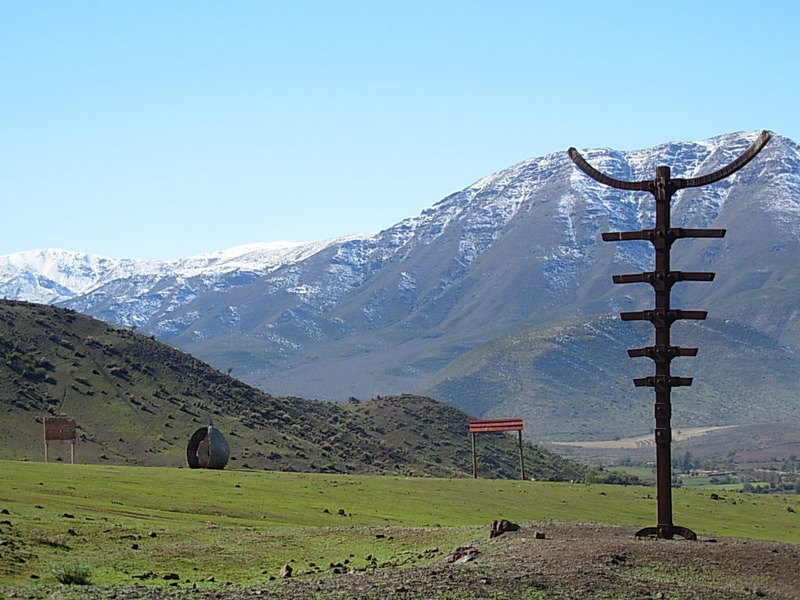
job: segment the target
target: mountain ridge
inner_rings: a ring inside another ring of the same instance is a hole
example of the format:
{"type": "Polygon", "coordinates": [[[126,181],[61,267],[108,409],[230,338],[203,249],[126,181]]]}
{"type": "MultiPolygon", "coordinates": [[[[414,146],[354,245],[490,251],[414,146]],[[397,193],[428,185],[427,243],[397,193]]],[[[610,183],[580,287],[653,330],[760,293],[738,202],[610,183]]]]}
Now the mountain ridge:
{"type": "MultiPolygon", "coordinates": [[[[652,228],[654,204],[649,194],[630,193],[602,186],[578,171],[563,152],[526,160],[479,179],[421,212],[373,235],[333,240],[295,261],[287,260],[265,272],[252,269],[182,277],[177,273],[116,280],[59,304],[121,326],[136,327],[206,360],[220,369],[233,368],[240,378],[267,391],[332,400],[433,389],[442,372],[467,353],[515,333],[552,328],[576,318],[602,319],[623,310],[640,310],[653,304],[648,286],[613,286],[611,275],[652,269],[652,247],[648,242],[601,243],[600,232],[652,228]]],[[[798,240],[800,229],[800,149],[794,141],[776,134],[756,159],[734,175],[711,186],[684,190],[672,200],[673,226],[727,228],[728,234],[721,240],[682,240],[673,247],[673,266],[678,269],[717,272],[715,282],[679,284],[672,290],[675,307],[709,311],[710,318],[738,323],[791,346],[800,343],[798,240]]],[[[597,169],[623,180],[651,179],[656,165],[669,164],[675,177],[697,177],[726,165],[747,148],[758,132],[739,132],[696,142],[671,142],[643,150],[586,149],[581,154],[597,169]]],[[[602,386],[590,391],[579,381],[567,384],[575,397],[590,392],[600,399],[613,391],[602,386]]],[[[545,390],[557,397],[564,382],[550,381],[545,390]]],[[[586,411],[577,408],[576,420],[591,421],[586,411]]],[[[459,407],[459,396],[443,396],[443,400],[459,407]]],[[[520,389],[515,397],[520,403],[529,390],[520,389]]],[[[755,381],[744,392],[758,394],[755,381]]],[[[0,291],[7,279],[0,268],[0,291]]],[[[711,354],[726,347],[702,348],[711,354]]]]}

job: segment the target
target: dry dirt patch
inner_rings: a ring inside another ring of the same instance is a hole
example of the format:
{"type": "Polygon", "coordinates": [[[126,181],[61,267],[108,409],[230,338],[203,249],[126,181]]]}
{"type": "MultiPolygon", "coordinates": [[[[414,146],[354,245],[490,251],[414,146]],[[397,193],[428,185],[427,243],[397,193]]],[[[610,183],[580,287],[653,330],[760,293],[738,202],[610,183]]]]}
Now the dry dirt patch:
{"type": "MultiPolygon", "coordinates": [[[[549,442],[549,445],[556,446],[571,446],[583,448],[604,449],[614,449],[623,448],[628,449],[655,446],[653,434],[647,434],[645,435],[615,440],[591,441],[559,441],[549,442]]],[[[673,441],[682,441],[702,436],[712,432],[735,428],[737,426],[717,426],[715,427],[696,427],[680,428],[673,431],[672,436],[673,441]]]]}

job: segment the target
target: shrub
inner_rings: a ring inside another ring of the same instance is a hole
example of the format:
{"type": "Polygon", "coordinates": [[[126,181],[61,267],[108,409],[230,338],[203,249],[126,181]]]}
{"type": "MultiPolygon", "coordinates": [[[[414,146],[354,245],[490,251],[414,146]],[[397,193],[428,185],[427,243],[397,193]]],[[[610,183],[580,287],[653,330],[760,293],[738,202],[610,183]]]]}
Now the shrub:
{"type": "Polygon", "coordinates": [[[90,567],[80,562],[73,562],[60,565],[55,565],[51,568],[51,572],[59,583],[67,585],[87,585],[91,583],[90,578],[90,567]]]}

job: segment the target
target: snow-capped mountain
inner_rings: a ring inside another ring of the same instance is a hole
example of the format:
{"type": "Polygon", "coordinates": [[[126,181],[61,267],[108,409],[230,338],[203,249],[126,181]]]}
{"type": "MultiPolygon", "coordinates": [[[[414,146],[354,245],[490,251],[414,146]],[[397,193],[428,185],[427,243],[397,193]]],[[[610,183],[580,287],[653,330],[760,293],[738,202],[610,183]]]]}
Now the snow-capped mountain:
{"type": "MultiPolygon", "coordinates": [[[[645,308],[653,303],[649,286],[613,286],[610,275],[651,270],[653,249],[647,242],[601,243],[599,233],[652,227],[654,206],[650,194],[626,192],[600,185],[577,170],[564,151],[524,161],[477,181],[426,210],[376,234],[301,244],[256,244],[176,261],[114,260],[49,249],[0,257],[0,294],[9,298],[54,303],[154,335],[272,392],[338,399],[352,395],[384,394],[416,390],[464,353],[502,335],[553,324],[565,319],[645,308]]],[[[681,240],[673,247],[673,268],[718,272],[714,283],[683,283],[673,289],[678,304],[753,327],[783,342],[800,342],[797,253],[800,230],[800,147],[790,140],[776,135],[753,162],[732,176],[708,187],[684,190],[672,201],[673,226],[728,228],[722,240],[681,240]]],[[[623,180],[653,179],[657,165],[670,165],[673,177],[696,177],[716,170],[743,153],[759,132],[729,134],[698,142],[674,142],[643,150],[588,149],[580,152],[595,168],[623,180]]]]}
{"type": "Polygon", "coordinates": [[[105,285],[123,280],[158,281],[165,277],[173,277],[180,281],[201,276],[210,282],[238,273],[250,273],[262,275],[283,265],[301,261],[332,244],[346,240],[351,237],[312,242],[259,242],[171,261],[132,259],[117,259],[58,249],[35,250],[0,256],[0,293],[3,297],[37,303],[56,304],[99,291],[105,285]]]}

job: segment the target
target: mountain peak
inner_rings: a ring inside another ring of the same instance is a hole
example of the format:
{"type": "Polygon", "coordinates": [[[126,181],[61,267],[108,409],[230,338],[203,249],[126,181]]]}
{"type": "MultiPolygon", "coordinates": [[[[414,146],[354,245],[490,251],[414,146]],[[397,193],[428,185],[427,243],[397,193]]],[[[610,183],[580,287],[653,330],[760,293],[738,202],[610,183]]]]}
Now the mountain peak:
{"type": "MultiPolygon", "coordinates": [[[[60,304],[118,325],[134,325],[223,369],[234,366],[238,376],[269,391],[329,399],[418,391],[470,350],[516,332],[553,326],[571,318],[610,315],[622,310],[642,310],[653,301],[644,286],[613,286],[612,274],[651,270],[652,246],[645,242],[602,244],[600,232],[652,228],[654,205],[650,194],[620,191],[597,183],[574,166],[564,151],[526,160],[482,178],[419,213],[376,234],[300,243],[290,242],[255,243],[174,261],[115,260],[61,252],[48,263],[44,254],[0,257],[0,291],[5,297],[60,304]]],[[[800,342],[800,319],[794,286],[800,226],[800,152],[794,142],[776,135],[755,160],[731,177],[712,185],[684,190],[673,199],[673,224],[680,227],[717,227],[729,230],[723,240],[680,240],[673,255],[676,268],[717,272],[713,284],[677,284],[674,295],[676,307],[713,310],[711,316],[743,324],[786,344],[800,342]]],[[[640,150],[587,149],[581,153],[596,169],[628,181],[653,179],[655,167],[668,164],[677,178],[704,175],[730,162],[748,147],[759,132],[723,134],[700,142],[671,142],[640,150]]]]}

